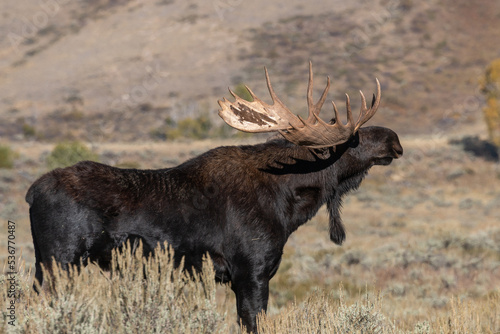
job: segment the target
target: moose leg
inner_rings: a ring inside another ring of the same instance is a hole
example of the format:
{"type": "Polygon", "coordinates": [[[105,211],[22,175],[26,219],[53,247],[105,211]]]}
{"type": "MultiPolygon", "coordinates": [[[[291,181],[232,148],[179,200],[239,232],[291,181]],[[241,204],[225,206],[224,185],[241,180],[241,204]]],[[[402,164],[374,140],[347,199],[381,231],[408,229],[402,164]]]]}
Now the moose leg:
{"type": "Polygon", "coordinates": [[[241,277],[238,281],[238,279],[232,281],[232,288],[235,293],[237,306],[238,320],[246,329],[249,332],[257,333],[257,329],[256,316],[262,311],[266,312],[269,295],[269,279],[249,275],[246,277],[241,277]]]}

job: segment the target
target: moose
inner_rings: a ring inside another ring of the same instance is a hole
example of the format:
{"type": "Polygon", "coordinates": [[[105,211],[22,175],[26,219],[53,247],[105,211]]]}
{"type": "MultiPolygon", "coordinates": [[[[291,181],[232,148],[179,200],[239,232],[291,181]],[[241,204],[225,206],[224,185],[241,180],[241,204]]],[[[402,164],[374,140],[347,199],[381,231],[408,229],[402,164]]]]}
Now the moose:
{"type": "Polygon", "coordinates": [[[254,101],[247,101],[229,90],[236,101],[220,100],[219,114],[227,124],[239,130],[249,132],[279,132],[263,143],[252,145],[217,147],[175,167],[157,170],[122,169],[90,161],[83,161],[69,167],[52,170],[35,181],[27,193],[36,262],[35,280],[43,284],[42,265],[50,271],[53,259],[64,268],[93,261],[105,268],[110,264],[112,249],[119,247],[128,240],[142,241],[145,257],[166,241],[175,251],[174,259],[177,264],[184,258],[185,268],[201,269],[203,255],[208,253],[213,262],[216,280],[223,283],[231,282],[231,289],[235,292],[238,318],[249,331],[257,332],[256,315],[267,308],[269,293],[269,281],[277,272],[287,240],[294,231],[313,217],[325,203],[329,214],[329,238],[340,246],[347,237],[340,213],[343,195],[358,187],[370,168],[375,165],[388,165],[404,153],[396,132],[384,127],[361,127],[377,112],[381,97],[380,83],[376,79],[377,91],[369,108],[361,91],[361,109],[357,122],[353,120],[349,97],[346,93],[347,124],[341,121],[336,105],[332,100],[335,117],[328,123],[318,117],[330,87],[330,78],[318,102],[313,102],[313,72],[310,62],[307,94],[308,118],[304,119],[292,113],[275,94],[266,68],[265,77],[273,103],[269,105],[260,99],[247,87],[254,101]]]}

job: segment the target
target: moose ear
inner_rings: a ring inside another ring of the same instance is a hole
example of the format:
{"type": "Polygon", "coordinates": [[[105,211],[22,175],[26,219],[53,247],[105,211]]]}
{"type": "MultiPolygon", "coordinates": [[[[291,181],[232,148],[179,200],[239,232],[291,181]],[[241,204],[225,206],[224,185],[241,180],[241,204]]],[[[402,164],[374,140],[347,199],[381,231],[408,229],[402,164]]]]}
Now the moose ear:
{"type": "Polygon", "coordinates": [[[340,201],[335,199],[327,201],[327,207],[329,214],[329,226],[330,238],[335,244],[340,245],[345,241],[346,237],[345,228],[340,216],[340,201]]]}

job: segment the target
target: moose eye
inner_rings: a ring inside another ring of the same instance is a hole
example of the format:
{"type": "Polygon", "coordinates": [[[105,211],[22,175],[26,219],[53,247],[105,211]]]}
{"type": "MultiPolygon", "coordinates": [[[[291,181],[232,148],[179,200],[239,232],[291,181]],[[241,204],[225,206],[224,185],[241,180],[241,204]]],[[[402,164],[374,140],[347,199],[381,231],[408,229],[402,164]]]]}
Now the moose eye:
{"type": "Polygon", "coordinates": [[[353,148],[357,147],[359,144],[360,143],[359,132],[357,132],[350,138],[349,142],[349,146],[353,148]]]}

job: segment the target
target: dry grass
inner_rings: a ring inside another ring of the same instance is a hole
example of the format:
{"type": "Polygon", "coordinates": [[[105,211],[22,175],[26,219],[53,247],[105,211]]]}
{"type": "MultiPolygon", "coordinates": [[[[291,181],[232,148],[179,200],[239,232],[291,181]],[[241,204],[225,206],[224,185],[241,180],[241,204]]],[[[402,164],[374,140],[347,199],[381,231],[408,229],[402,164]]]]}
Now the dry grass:
{"type": "Polygon", "coordinates": [[[216,285],[214,279],[213,265],[209,259],[205,259],[203,273],[190,275],[180,267],[173,269],[173,253],[166,248],[148,259],[142,258],[142,246],[138,247],[135,253],[130,252],[131,248],[129,244],[122,252],[113,252],[112,271],[108,274],[102,272],[96,265],[90,265],[79,272],[75,267],[67,273],[59,268],[53,271],[52,278],[46,272],[47,284],[44,291],[39,297],[30,287],[31,276],[20,269],[18,281],[20,285],[15,299],[7,295],[9,283],[3,275],[1,281],[1,306],[4,315],[0,320],[2,327],[18,333],[226,333],[225,313],[216,306],[216,285]],[[6,317],[7,304],[14,299],[17,307],[15,326],[9,325],[10,318],[6,317]]]}
{"type": "MultiPolygon", "coordinates": [[[[3,315],[0,319],[0,326],[10,333],[220,333],[234,333],[239,330],[225,310],[226,302],[217,303],[215,276],[210,258],[204,259],[203,272],[190,275],[180,268],[173,267],[173,252],[166,247],[147,259],[142,257],[142,246],[138,246],[135,253],[131,252],[132,247],[128,244],[123,250],[114,252],[111,273],[104,273],[98,266],[90,265],[79,271],[73,267],[67,273],[58,267],[48,278],[42,294],[38,295],[31,289],[31,274],[21,265],[18,269],[15,298],[9,295],[9,276],[0,275],[0,306],[3,315]],[[9,317],[8,307],[13,300],[16,307],[15,320],[9,317]]],[[[353,301],[347,301],[342,285],[335,291],[315,290],[302,302],[295,302],[281,310],[279,315],[269,316],[261,314],[258,323],[260,333],[383,333],[419,334],[442,333],[496,333],[500,327],[500,295],[496,293],[489,295],[482,303],[467,302],[455,299],[450,302],[448,315],[415,323],[412,330],[403,330],[396,322],[385,315],[383,310],[386,303],[379,294],[375,295],[367,290],[353,301]]]]}

